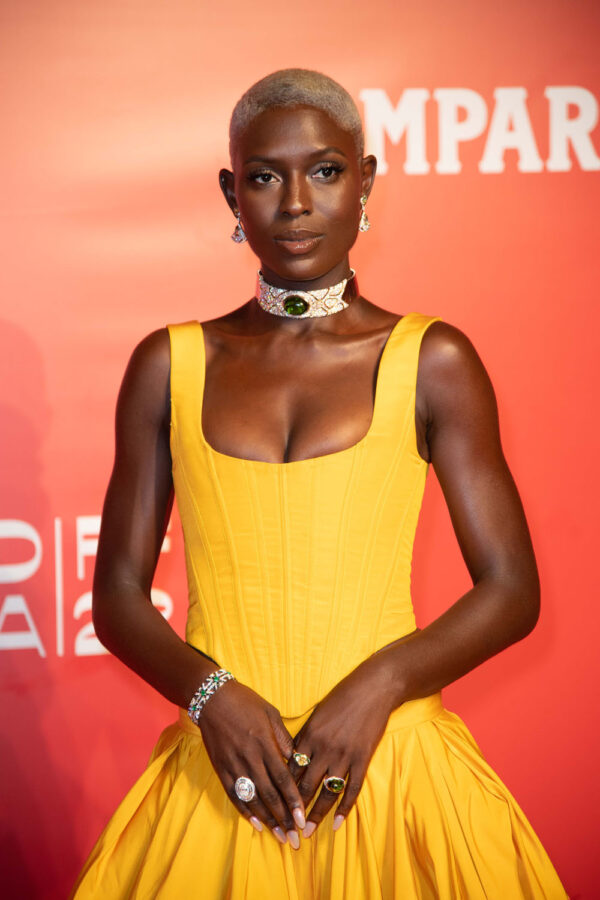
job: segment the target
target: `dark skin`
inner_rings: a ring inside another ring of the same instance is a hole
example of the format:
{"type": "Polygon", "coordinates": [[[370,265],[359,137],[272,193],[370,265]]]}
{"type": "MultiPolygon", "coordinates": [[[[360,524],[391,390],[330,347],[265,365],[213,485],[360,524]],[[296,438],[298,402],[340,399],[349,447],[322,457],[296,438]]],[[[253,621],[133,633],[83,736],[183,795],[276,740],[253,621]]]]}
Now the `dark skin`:
{"type": "MultiPolygon", "coordinates": [[[[534,556],[523,510],[500,444],[495,396],[487,374],[468,338],[450,325],[435,322],[425,334],[419,358],[415,423],[419,453],[436,469],[473,587],[428,627],[396,641],[369,657],[319,702],[297,736],[288,734],[278,710],[245,685],[230,680],[209,700],[199,723],[209,757],[231,801],[259,831],[266,824],[281,841],[299,846],[298,829],[308,837],[337,802],[334,828],[340,826],[355,802],[372,756],[384,732],[390,713],[404,702],[433,694],[531,631],[539,611],[539,586],[534,556]],[[234,795],[233,782],[242,773],[256,781],[257,798],[246,805],[234,795]],[[326,774],[348,775],[342,800],[320,786],[326,774]],[[295,748],[311,756],[311,764],[302,770],[290,758],[295,748]]],[[[354,445],[365,435],[371,421],[378,364],[387,337],[399,317],[357,295],[346,310],[325,318],[290,320],[264,313],[253,298],[234,312],[204,324],[208,360],[202,423],[206,440],[217,451],[236,457],[280,463],[329,454],[354,445]]],[[[118,400],[115,462],[105,502],[94,584],[94,624],[102,643],[172,702],[186,708],[196,688],[216,665],[184,643],[149,602],[150,588],[173,496],[169,442],[169,342],[166,329],[151,334],[134,350],[118,400]]],[[[357,158],[353,138],[321,111],[303,107],[265,111],[246,128],[234,149],[233,171],[221,170],[219,183],[232,210],[237,212],[267,280],[278,286],[309,289],[332,285],[349,274],[349,252],[357,234],[361,194],[370,192],[375,172],[374,157],[357,158]],[[316,235],[304,248],[297,234],[300,229],[316,235]]]]}

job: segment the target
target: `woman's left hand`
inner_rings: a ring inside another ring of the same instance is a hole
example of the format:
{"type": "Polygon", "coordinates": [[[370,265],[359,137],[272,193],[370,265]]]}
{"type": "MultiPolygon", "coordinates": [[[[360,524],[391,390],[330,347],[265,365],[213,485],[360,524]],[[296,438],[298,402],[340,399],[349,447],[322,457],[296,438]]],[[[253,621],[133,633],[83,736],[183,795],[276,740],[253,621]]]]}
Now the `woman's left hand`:
{"type": "Polygon", "coordinates": [[[309,837],[341,796],[334,820],[334,831],[340,826],[355,802],[362,786],[369,763],[385,729],[390,713],[395,707],[392,682],[384,654],[376,654],[366,660],[337,685],[317,706],[294,740],[295,751],[310,757],[310,763],[302,768],[291,758],[289,765],[306,809],[316,793],[318,795],[308,816],[303,835],[309,837]],[[347,779],[343,794],[336,794],[325,788],[322,780],[329,776],[338,776],[347,779]]]}

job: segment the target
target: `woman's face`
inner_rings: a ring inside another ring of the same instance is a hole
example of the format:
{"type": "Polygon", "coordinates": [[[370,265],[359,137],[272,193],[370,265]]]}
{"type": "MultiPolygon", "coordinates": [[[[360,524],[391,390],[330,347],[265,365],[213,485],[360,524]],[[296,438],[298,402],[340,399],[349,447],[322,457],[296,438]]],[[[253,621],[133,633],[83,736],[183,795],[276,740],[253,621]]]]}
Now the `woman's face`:
{"type": "Polygon", "coordinates": [[[323,111],[309,107],[268,109],[253,120],[239,138],[233,152],[233,174],[223,169],[220,174],[221,185],[231,208],[240,210],[242,224],[250,246],[259,259],[266,280],[280,287],[302,282],[311,282],[310,287],[326,286],[343,279],[349,273],[348,252],[356,240],[360,215],[360,197],[371,189],[376,163],[374,156],[359,160],[353,136],[341,128],[323,111]]]}

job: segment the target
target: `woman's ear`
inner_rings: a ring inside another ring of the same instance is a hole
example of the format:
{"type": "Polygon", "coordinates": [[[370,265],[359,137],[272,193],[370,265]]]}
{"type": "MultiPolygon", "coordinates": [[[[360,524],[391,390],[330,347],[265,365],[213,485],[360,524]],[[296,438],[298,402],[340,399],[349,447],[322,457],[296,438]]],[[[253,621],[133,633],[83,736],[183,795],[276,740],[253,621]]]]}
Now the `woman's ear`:
{"type": "Polygon", "coordinates": [[[365,195],[368,197],[372,189],[376,172],[377,162],[375,155],[369,155],[362,159],[361,169],[362,173],[361,184],[361,194],[365,195]]]}
{"type": "Polygon", "coordinates": [[[219,171],[219,184],[223,194],[230,208],[235,215],[237,214],[238,208],[234,190],[234,173],[224,168],[219,171]]]}

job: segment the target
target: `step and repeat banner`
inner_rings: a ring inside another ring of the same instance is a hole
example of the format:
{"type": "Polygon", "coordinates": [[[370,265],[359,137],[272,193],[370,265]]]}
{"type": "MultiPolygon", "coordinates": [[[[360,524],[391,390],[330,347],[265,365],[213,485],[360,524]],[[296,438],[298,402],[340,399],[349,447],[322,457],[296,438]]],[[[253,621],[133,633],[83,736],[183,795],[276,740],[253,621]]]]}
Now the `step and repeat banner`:
{"type": "MultiPolygon", "coordinates": [[[[91,585],[103,497],[112,464],[114,403],[132,347],[148,332],[171,321],[210,318],[245,302],[254,290],[256,259],[228,238],[235,223],[221,196],[216,173],[227,161],[227,119],[238,96],[261,75],[289,65],[320,69],[343,83],[357,101],[379,170],[368,210],[373,229],[359,237],[352,259],[366,297],[389,309],[437,314],[467,332],[485,362],[497,390],[504,446],[528,513],[542,577],[543,613],[533,634],[445,691],[447,705],[462,715],[489,759],[531,817],[572,897],[598,897],[596,740],[599,732],[592,696],[598,675],[597,482],[598,213],[600,198],[600,6],[580,0],[497,4],[414,2],[351,4],[339,0],[290,6],[232,1],[224,8],[199,0],[85,0],[49,0],[36,4],[0,4],[2,243],[0,331],[0,663],[2,710],[0,830],[2,897],[63,899],[99,831],[145,764],[159,732],[177,711],[102,649],[91,624],[91,585]]],[[[421,626],[447,608],[470,585],[434,474],[430,473],[413,562],[414,599],[421,626]]],[[[180,524],[174,513],[157,570],[153,600],[180,634],[186,620],[186,589],[180,524]]]]}

